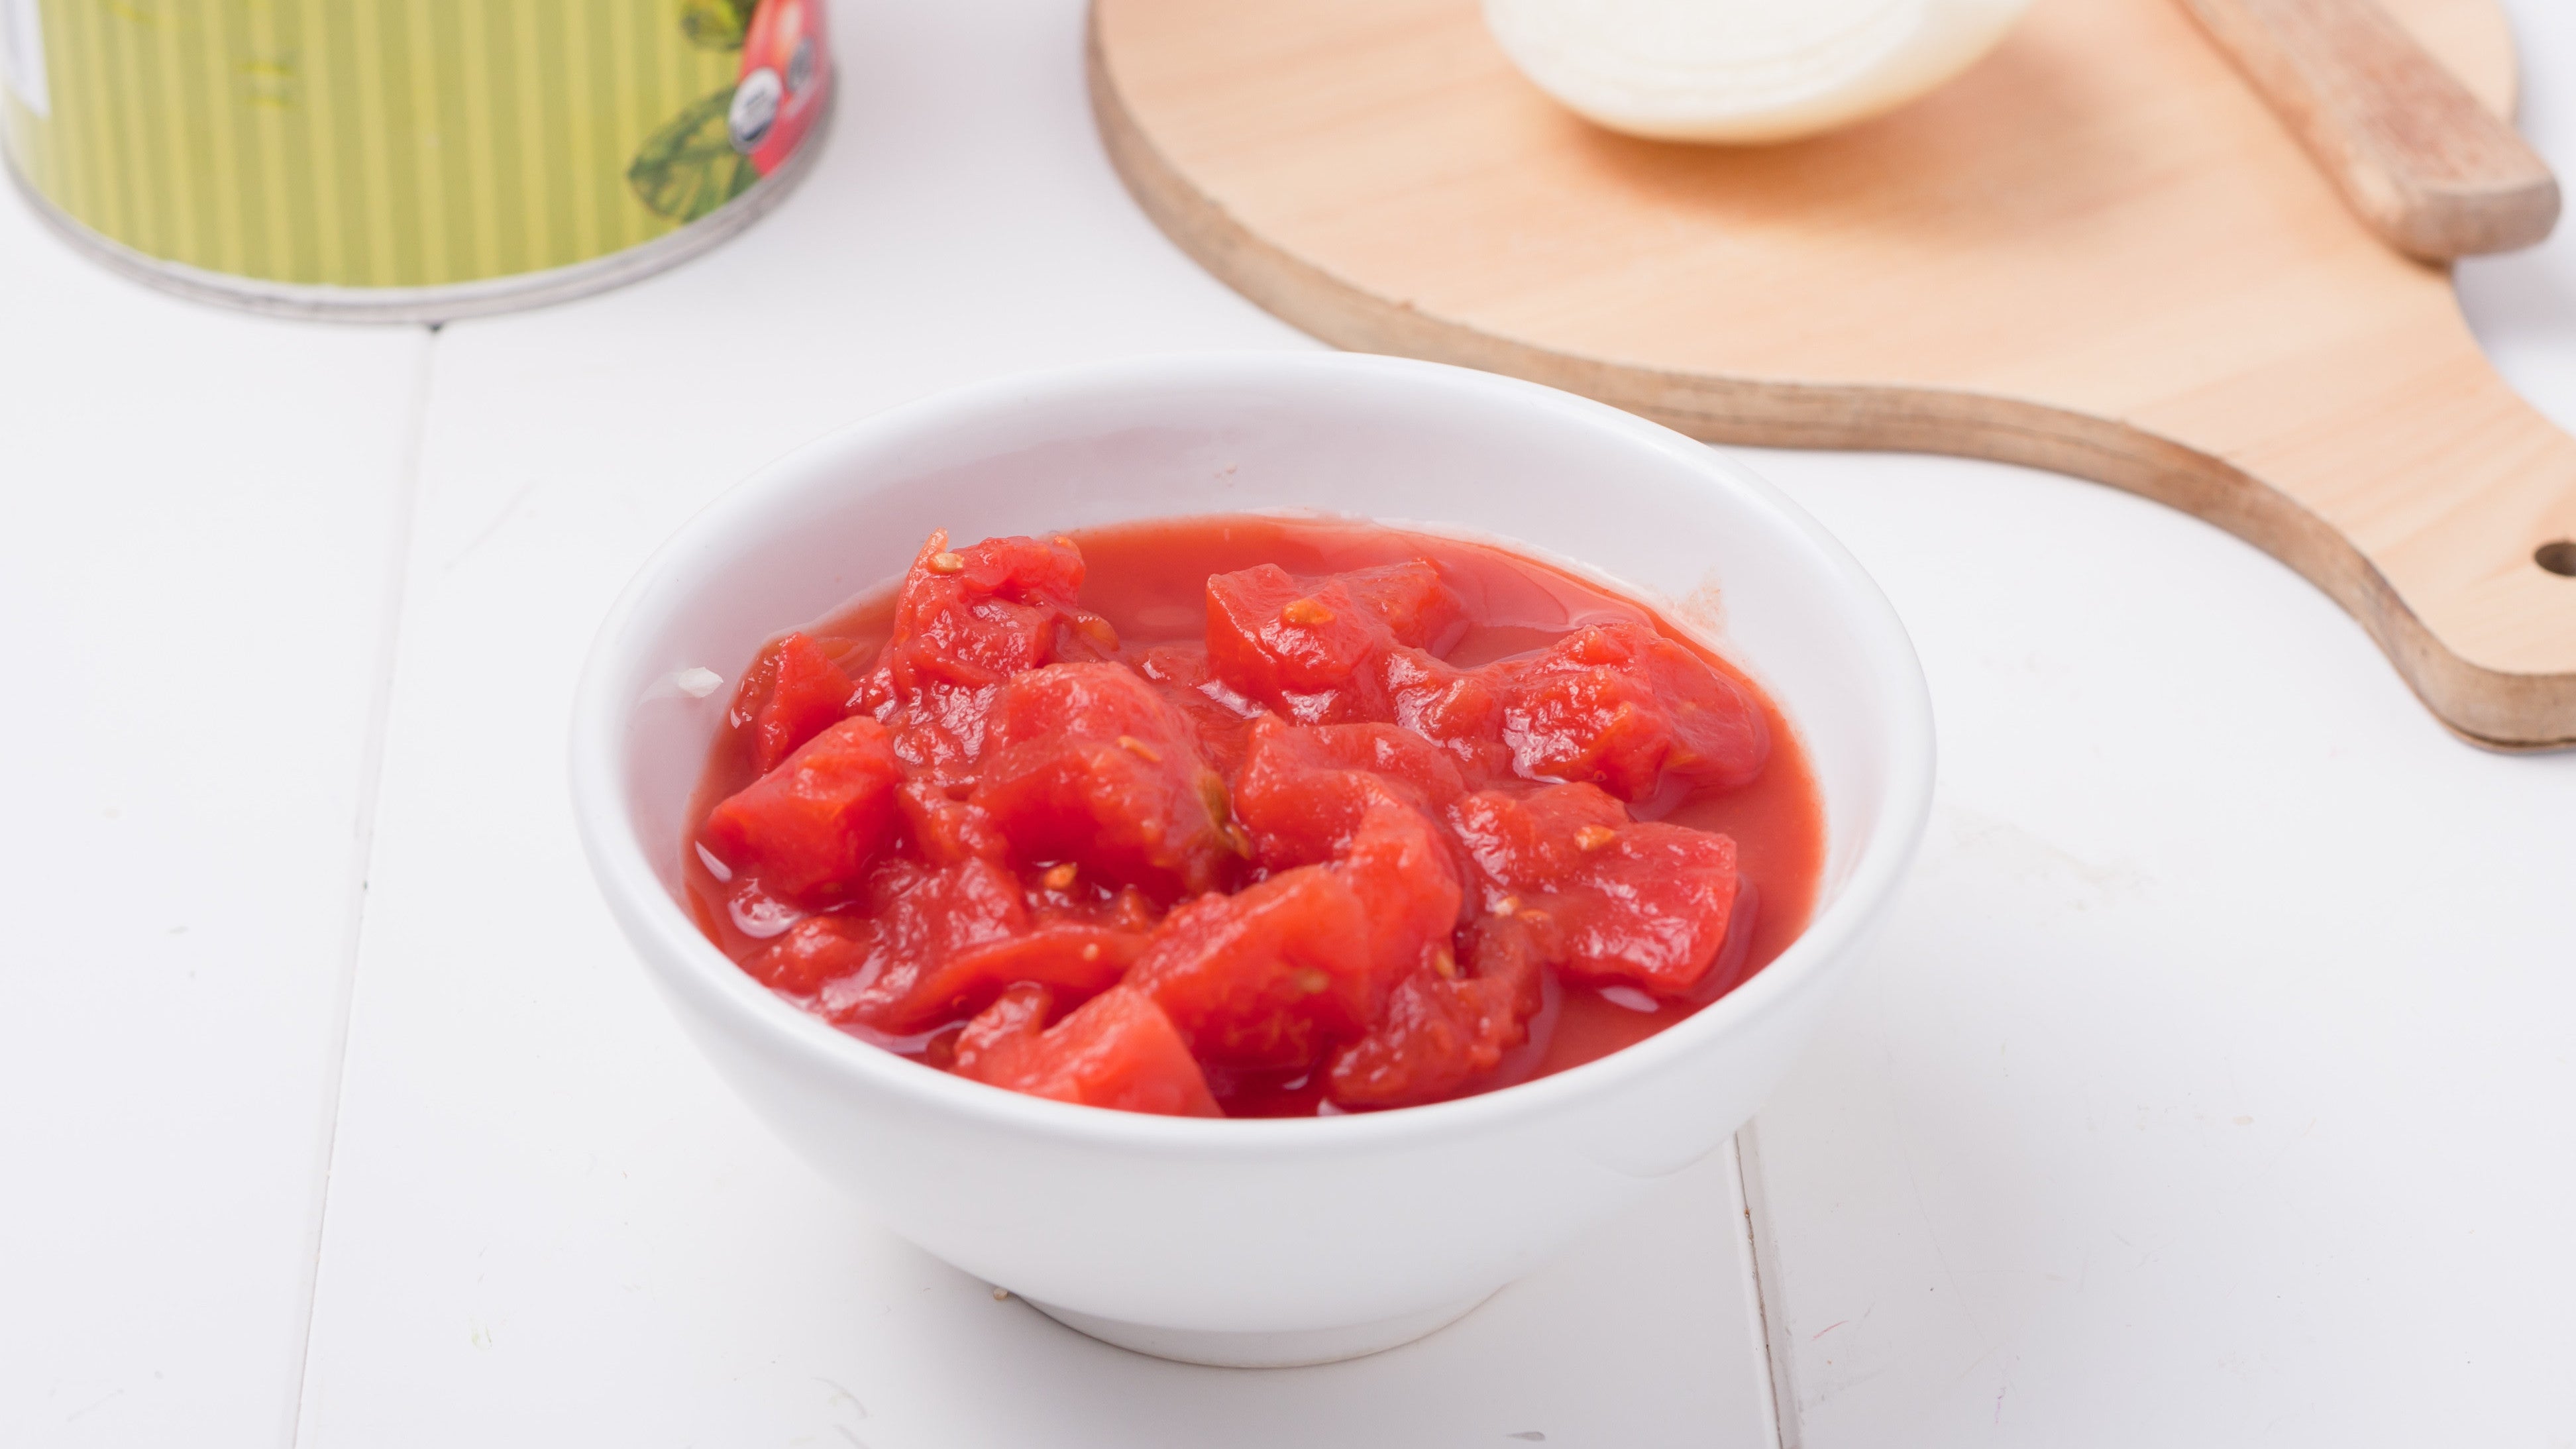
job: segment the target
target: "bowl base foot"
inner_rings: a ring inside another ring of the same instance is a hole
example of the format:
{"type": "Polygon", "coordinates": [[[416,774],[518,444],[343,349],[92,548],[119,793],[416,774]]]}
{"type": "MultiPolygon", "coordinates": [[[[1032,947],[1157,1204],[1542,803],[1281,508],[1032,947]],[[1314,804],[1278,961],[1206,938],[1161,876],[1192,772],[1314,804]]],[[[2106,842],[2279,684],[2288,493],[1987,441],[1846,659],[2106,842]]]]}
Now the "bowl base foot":
{"type": "Polygon", "coordinates": [[[1315,1365],[1366,1356],[1412,1342],[1459,1320],[1492,1295],[1483,1295],[1424,1311],[1356,1325],[1296,1331],[1229,1331],[1168,1328],[1112,1320],[1028,1299],[1029,1304],[1067,1327],[1113,1345],[1152,1356],[1201,1365],[1246,1368],[1279,1368],[1315,1365]]]}

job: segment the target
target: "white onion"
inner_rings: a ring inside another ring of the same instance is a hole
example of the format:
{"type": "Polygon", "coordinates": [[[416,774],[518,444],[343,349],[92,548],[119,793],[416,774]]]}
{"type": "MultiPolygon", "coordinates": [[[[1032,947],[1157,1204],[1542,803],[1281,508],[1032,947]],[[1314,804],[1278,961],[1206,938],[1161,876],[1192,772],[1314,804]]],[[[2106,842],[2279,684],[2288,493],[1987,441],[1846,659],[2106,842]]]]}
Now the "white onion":
{"type": "Polygon", "coordinates": [[[1958,74],[1996,45],[2030,0],[1483,0],[1487,23],[1504,50],[1529,79],[1569,108],[1610,129],[1657,139],[1745,143],[1792,139],[1867,119],[1910,101],[1958,74]]]}

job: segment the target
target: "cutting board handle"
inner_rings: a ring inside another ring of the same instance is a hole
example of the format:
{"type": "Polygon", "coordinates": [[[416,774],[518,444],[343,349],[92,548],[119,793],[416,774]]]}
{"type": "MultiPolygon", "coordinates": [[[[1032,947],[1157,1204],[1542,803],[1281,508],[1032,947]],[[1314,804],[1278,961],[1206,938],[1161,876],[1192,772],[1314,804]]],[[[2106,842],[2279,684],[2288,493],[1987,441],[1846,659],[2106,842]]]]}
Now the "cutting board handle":
{"type": "Polygon", "coordinates": [[[2358,349],[2332,378],[2311,367],[2256,376],[2135,414],[2129,422],[2166,448],[2130,448],[2125,464],[2085,471],[2180,506],[2262,547],[2311,580],[2362,623],[2439,720],[2473,742],[2514,751],[2576,745],[2576,440],[2526,403],[2492,368],[2454,313],[2451,345],[2441,356],[2386,357],[2358,349]]]}
{"type": "Polygon", "coordinates": [[[2576,440],[2530,406],[2497,375],[2453,313],[2454,346],[2432,359],[2355,348],[2337,373],[2303,365],[2247,375],[2117,418],[1987,394],[1900,387],[1817,387],[1580,369],[1540,353],[1473,346],[1390,318],[1354,344],[1492,368],[1587,391],[1706,440],[1754,445],[1937,452],[2013,462],[2110,484],[2193,514],[2267,551],[2309,580],[2358,620],[2440,722],[2468,742],[2508,753],[2576,747],[2576,440]]]}
{"type": "Polygon", "coordinates": [[[2528,404],[2492,369],[2443,287],[2425,289],[2434,311],[2405,332],[2406,347],[2350,347],[2329,367],[2304,354],[2116,417],[1990,394],[1912,387],[1821,387],[1578,368],[1540,353],[1476,346],[1386,317],[1366,345],[1510,372],[1584,390],[1712,442],[1933,452],[2020,463],[2116,486],[2195,515],[2250,542],[2295,569],[2355,617],[2441,723],[2468,742],[2511,753],[2576,747],[2576,440],[2528,404]]]}
{"type": "Polygon", "coordinates": [[[2371,0],[2181,0],[2368,224],[2401,253],[2434,261],[2528,247],[2548,236],[2560,212],[2560,191],[2546,162],[2371,0]]]}

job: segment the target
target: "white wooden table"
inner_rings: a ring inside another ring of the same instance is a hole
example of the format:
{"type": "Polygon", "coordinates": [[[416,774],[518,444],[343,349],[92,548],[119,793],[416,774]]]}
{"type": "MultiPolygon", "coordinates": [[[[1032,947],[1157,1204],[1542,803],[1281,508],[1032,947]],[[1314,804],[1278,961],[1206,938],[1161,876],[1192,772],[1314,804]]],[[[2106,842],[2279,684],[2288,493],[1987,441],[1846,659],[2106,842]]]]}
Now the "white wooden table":
{"type": "MultiPolygon", "coordinates": [[[[803,439],[891,402],[1004,370],[1171,348],[1314,347],[1196,271],[1129,205],[1096,149],[1080,93],[1077,2],[840,5],[846,92],[818,172],[778,214],[701,262],[603,299],[436,332],[275,324],[167,300],[109,278],[0,203],[0,752],[7,804],[0,887],[0,1444],[29,1445],[1367,1446],[2553,1444],[2575,1442],[2576,756],[2501,759],[2444,736],[2352,624],[2290,573],[2215,530],[2118,493],[2007,467],[1916,457],[1765,453],[1751,458],[1840,532],[1892,593],[1926,657],[1946,751],[1935,824],[1886,950],[1747,1138],[1759,1235],[1726,1155],[1443,1335],[1370,1361],[1272,1374],[1185,1369],[1084,1341],[878,1231],[769,1139],[683,1043],[595,901],[568,827],[560,752],[574,667],[611,596],[660,538],[727,484],[803,439]]],[[[2564,422],[2576,422],[2576,228],[2545,250],[2469,269],[2470,309],[2506,372],[2564,422]]],[[[2576,175],[2576,12],[2520,0],[2534,139],[2576,175]]]]}

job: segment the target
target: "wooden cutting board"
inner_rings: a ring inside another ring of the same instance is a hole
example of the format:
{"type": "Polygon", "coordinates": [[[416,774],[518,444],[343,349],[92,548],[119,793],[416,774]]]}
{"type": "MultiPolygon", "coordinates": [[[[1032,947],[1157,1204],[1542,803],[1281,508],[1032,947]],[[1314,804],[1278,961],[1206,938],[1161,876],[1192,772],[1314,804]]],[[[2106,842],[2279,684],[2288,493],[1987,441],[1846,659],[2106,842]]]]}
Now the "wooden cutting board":
{"type": "MultiPolygon", "coordinates": [[[[2354,614],[2438,717],[2474,742],[2518,750],[2576,743],[2576,441],[2524,404],[2484,361],[2442,270],[2397,256],[2355,219],[2291,138],[2172,0],[2041,0],[1996,55],[1927,100],[1857,130],[1773,149],[1727,150],[1643,142],[1597,130],[1557,107],[1510,69],[1468,0],[1094,0],[1090,65],[1095,110],[1113,160],[1148,213],[1192,256],[1268,310],[1336,345],[1468,364],[1581,391],[1717,442],[1949,452],[2041,466],[2132,490],[2199,515],[2275,554],[2354,614]]],[[[2493,0],[2384,0],[2389,10],[2491,107],[2509,111],[2515,70],[2509,35],[2493,0]]]]}

